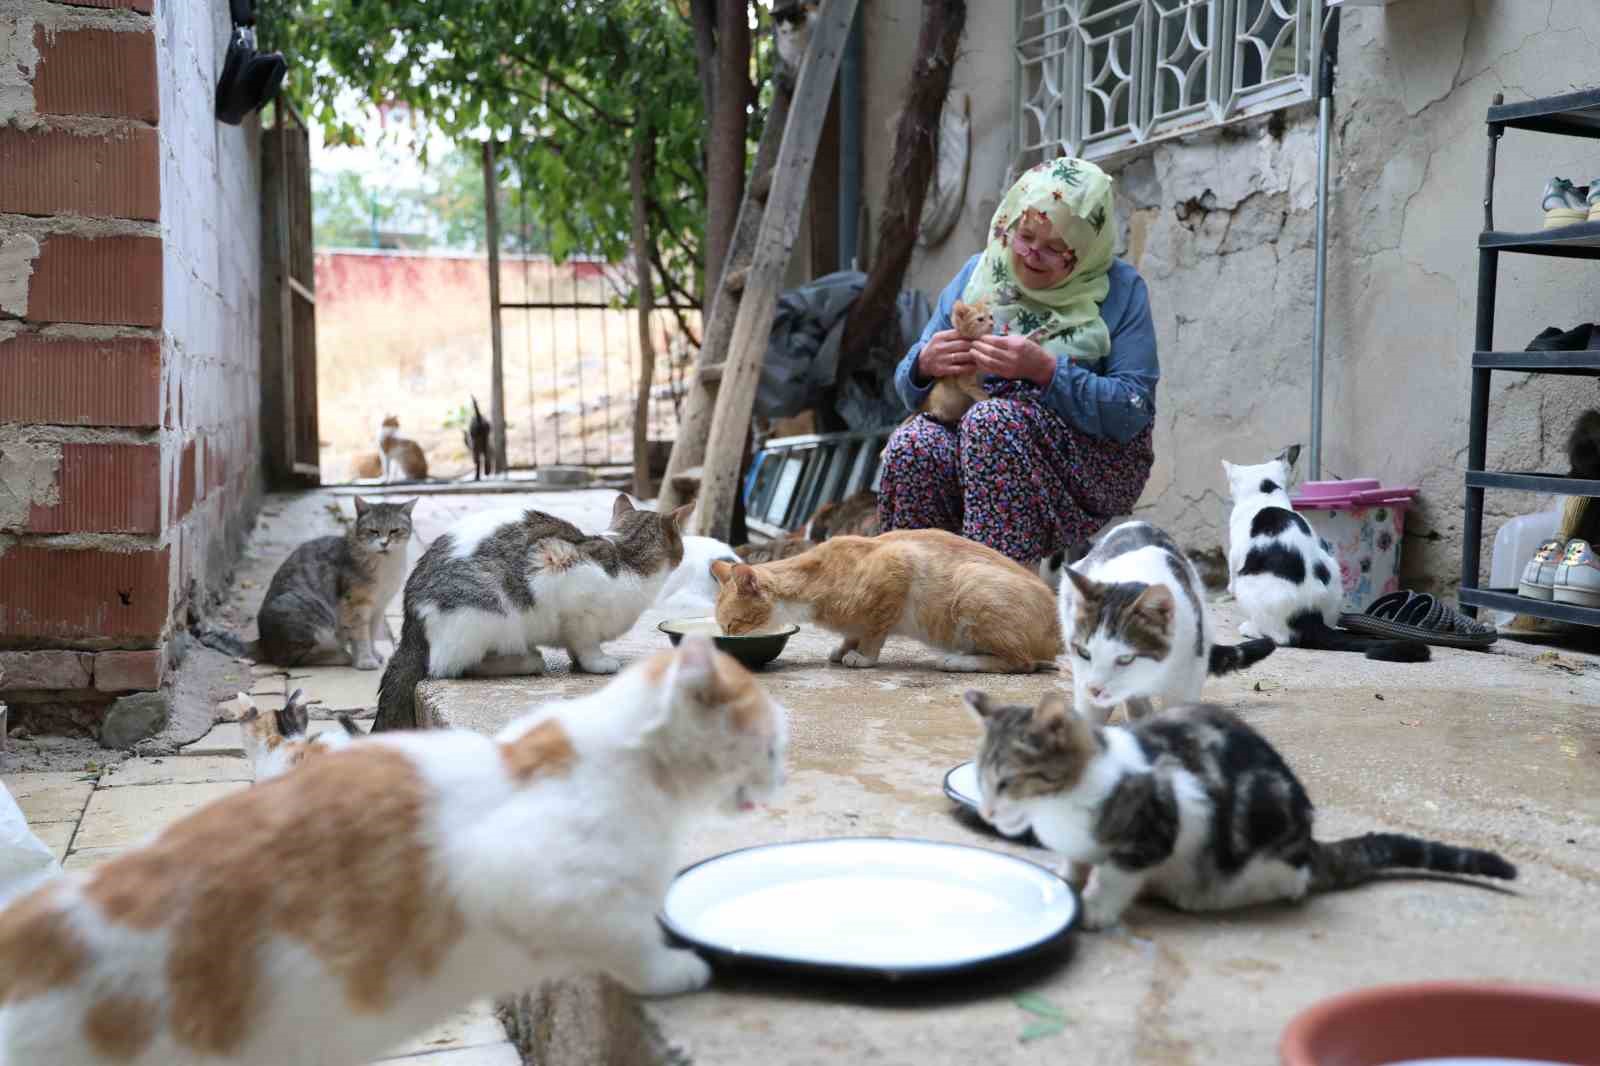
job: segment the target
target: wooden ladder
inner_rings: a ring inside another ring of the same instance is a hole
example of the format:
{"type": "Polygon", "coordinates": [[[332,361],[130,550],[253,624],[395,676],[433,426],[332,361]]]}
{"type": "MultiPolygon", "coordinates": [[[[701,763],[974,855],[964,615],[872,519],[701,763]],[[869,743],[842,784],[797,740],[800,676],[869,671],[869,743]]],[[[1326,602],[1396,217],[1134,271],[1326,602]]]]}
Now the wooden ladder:
{"type": "Polygon", "coordinates": [[[664,511],[678,506],[699,488],[694,527],[702,534],[728,539],[753,411],[754,398],[781,284],[790,260],[828,106],[858,0],[826,0],[811,26],[811,37],[797,77],[791,82],[786,73],[776,77],[774,97],[739,213],[736,228],[712,303],[686,406],[663,481],[660,506],[664,511]]]}

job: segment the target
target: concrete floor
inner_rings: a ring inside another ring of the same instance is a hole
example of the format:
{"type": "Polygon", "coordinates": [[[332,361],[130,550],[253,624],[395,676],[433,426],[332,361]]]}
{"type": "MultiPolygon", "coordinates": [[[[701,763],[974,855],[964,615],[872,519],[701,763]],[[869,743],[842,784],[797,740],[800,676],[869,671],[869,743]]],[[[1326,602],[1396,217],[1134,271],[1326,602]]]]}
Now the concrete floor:
{"type": "MultiPolygon", "coordinates": [[[[1424,880],[1395,880],[1290,906],[1197,917],[1137,904],[1119,930],[1073,936],[1071,949],[1035,965],[919,987],[878,988],[724,972],[709,993],[646,1006],[673,1053],[697,1064],[928,1063],[1012,1062],[1271,1063],[1281,1031],[1294,1013],[1328,995],[1374,983],[1443,978],[1511,979],[1593,985],[1600,973],[1600,658],[1503,640],[1488,654],[1437,649],[1430,665],[1383,664],[1348,655],[1280,650],[1248,673],[1214,682],[1207,696],[1240,712],[1282,750],[1318,805],[1319,836],[1331,838],[1383,828],[1494,849],[1520,866],[1514,894],[1424,880]],[[1019,1035],[1032,1019],[1016,1001],[1024,991],[1050,1000],[1070,1018],[1061,1034],[1024,1044],[1019,1035]]],[[[791,781],[775,808],[703,826],[688,842],[684,862],[748,844],[830,835],[890,835],[965,842],[1046,861],[1045,853],[1005,842],[957,814],[940,790],[945,771],[974,754],[978,731],[959,698],[975,678],[937,673],[927,649],[892,640],[880,668],[862,673],[826,663],[830,637],[809,629],[761,677],[792,714],[791,781]]],[[[425,682],[423,696],[437,714],[462,727],[491,732],[536,703],[591,691],[604,681],[570,673],[558,651],[549,677],[510,681],[425,682]]],[[[610,494],[578,493],[537,498],[588,528],[603,525],[610,494]]],[[[653,609],[612,649],[627,662],[666,645],[654,625],[675,611],[653,609]]],[[[996,694],[1028,700],[1065,679],[1042,675],[975,679],[996,694]]],[[[1235,633],[1231,604],[1218,604],[1224,635],[1235,633]]]]}

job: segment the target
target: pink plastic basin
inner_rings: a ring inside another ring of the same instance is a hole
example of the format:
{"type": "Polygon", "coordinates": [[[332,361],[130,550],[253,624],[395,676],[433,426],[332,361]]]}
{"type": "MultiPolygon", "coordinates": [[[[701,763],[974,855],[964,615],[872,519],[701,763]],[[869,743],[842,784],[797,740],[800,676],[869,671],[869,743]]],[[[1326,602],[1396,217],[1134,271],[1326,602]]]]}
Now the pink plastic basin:
{"type": "Polygon", "coordinates": [[[1295,509],[1332,510],[1356,509],[1383,506],[1404,510],[1419,492],[1418,487],[1382,486],[1377,479],[1346,479],[1340,480],[1305,482],[1290,499],[1295,509]]]}

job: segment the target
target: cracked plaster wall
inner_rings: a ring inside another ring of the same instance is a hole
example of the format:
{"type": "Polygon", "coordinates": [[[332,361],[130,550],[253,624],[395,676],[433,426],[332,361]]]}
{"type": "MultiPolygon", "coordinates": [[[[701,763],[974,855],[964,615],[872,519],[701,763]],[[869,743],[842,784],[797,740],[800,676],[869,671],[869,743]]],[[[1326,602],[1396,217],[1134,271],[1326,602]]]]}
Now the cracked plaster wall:
{"type": "MultiPolygon", "coordinates": [[[[1600,24],[1591,26],[1595,0],[1402,0],[1386,8],[1345,10],[1333,137],[1323,477],[1370,476],[1421,487],[1421,502],[1408,525],[1403,570],[1418,587],[1450,589],[1458,579],[1472,343],[1485,152],[1484,113],[1496,91],[1513,100],[1592,86],[1600,24]]],[[[1256,461],[1308,436],[1314,257],[1315,111],[1303,104],[1277,115],[1151,147],[1116,167],[1124,252],[1149,283],[1164,369],[1157,400],[1157,464],[1137,512],[1191,544],[1223,542],[1227,507],[1218,460],[1256,461]]],[[[1566,472],[1564,438],[1577,412],[1600,401],[1591,379],[1496,374],[1490,408],[1489,467],[1566,472]]],[[[1594,268],[1580,261],[1502,256],[1495,347],[1520,350],[1542,327],[1598,319],[1594,268]]],[[[1552,174],[1583,183],[1600,174],[1600,144],[1512,131],[1500,143],[1494,208],[1499,229],[1539,229],[1541,188],[1552,174]]],[[[951,241],[915,261],[907,284],[936,293],[978,244],[1004,175],[1003,154],[979,134],[967,209],[951,241]]],[[[1007,72],[1003,93],[973,105],[993,122],[1009,102],[1009,41],[997,44],[970,26],[963,67],[1007,72]]],[[[1486,576],[1494,531],[1506,517],[1545,508],[1548,497],[1488,492],[1482,568],[1486,576]]],[[[916,4],[893,5],[914,32],[916,4]]],[[[868,168],[881,184],[887,149],[868,168]]]]}

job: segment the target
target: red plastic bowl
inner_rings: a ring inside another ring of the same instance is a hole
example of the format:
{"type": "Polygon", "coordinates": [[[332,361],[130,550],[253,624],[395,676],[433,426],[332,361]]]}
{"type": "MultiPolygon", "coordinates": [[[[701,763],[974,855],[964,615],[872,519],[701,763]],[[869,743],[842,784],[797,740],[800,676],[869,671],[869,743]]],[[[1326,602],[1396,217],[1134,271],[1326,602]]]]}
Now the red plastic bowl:
{"type": "Polygon", "coordinates": [[[1382,986],[1355,991],[1321,1002],[1300,1013],[1290,1022],[1279,1047],[1284,1066],[1381,1066],[1418,1059],[1450,1057],[1495,1057],[1546,1061],[1577,1066],[1600,1066],[1600,995],[1575,988],[1491,983],[1436,982],[1382,986]]]}

